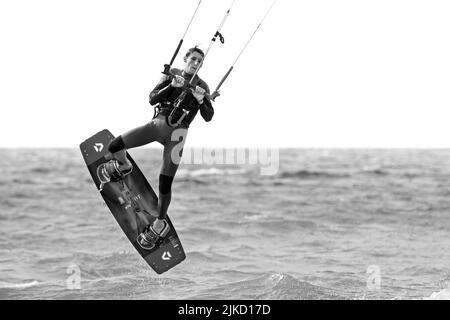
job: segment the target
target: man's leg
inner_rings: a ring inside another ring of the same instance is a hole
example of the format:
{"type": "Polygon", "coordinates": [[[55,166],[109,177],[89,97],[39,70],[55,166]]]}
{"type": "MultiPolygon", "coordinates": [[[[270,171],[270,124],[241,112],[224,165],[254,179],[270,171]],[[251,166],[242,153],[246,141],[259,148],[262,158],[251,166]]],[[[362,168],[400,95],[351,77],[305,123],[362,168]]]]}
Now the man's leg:
{"type": "Polygon", "coordinates": [[[159,193],[158,210],[159,214],[158,219],[155,219],[153,227],[156,232],[160,232],[165,226],[164,220],[166,216],[171,200],[172,194],[172,183],[178,168],[187,134],[187,130],[185,130],[182,135],[178,136],[179,140],[167,142],[164,147],[163,158],[163,162],[159,178],[159,193]],[[175,155],[172,153],[174,152],[178,153],[175,155]]]}
{"type": "Polygon", "coordinates": [[[126,156],[125,144],[124,144],[122,136],[119,136],[113,140],[110,144],[108,148],[109,153],[111,154],[107,155],[107,159],[111,160],[112,159],[117,159],[119,162],[119,166],[120,170],[125,170],[123,171],[130,169],[132,165],[129,161],[126,156]]]}
{"type": "Polygon", "coordinates": [[[117,159],[119,163],[119,169],[124,171],[130,169],[132,166],[126,156],[126,149],[129,149],[145,145],[154,141],[159,140],[158,128],[155,126],[153,121],[149,123],[131,130],[117,137],[108,145],[108,150],[111,154],[106,157],[112,159],[117,159]]]}

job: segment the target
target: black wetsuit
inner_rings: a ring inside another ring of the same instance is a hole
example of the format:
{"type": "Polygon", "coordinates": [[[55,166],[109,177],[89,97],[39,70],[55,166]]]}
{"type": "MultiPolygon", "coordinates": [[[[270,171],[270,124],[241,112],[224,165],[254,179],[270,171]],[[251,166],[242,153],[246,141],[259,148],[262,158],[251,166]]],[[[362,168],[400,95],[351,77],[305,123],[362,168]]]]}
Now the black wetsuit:
{"type": "MultiPolygon", "coordinates": [[[[165,75],[150,94],[149,99],[150,104],[153,105],[159,104],[160,107],[164,114],[168,114],[172,110],[174,102],[182,92],[182,88],[176,88],[171,86],[172,77],[165,75]]],[[[186,96],[181,103],[180,107],[189,111],[189,112],[182,123],[184,127],[188,127],[200,109],[201,116],[208,122],[212,119],[214,112],[210,99],[205,96],[203,102],[200,106],[197,101],[189,90],[186,96]]],[[[209,94],[209,86],[197,75],[192,83],[194,87],[198,86],[202,88],[209,94]]],[[[181,70],[173,68],[170,73],[177,75],[183,75],[181,70]]],[[[184,77],[187,82],[191,80],[192,76],[185,73],[184,77]]]]}
{"type": "MultiPolygon", "coordinates": [[[[179,165],[189,126],[199,110],[202,117],[208,122],[213,118],[214,111],[210,100],[206,95],[200,105],[189,89],[185,97],[181,102],[180,107],[189,111],[179,126],[175,127],[169,126],[166,120],[167,116],[174,107],[173,104],[182,92],[182,88],[171,87],[172,76],[164,76],[150,94],[150,104],[158,107],[159,111],[151,121],[144,125],[133,129],[116,138],[109,146],[109,151],[113,154],[124,149],[129,149],[145,145],[152,142],[157,141],[164,146],[162,168],[161,166],[159,181],[159,196],[158,207],[160,220],[165,217],[171,198],[171,185],[179,165]]],[[[209,88],[207,84],[197,76],[192,84],[201,87],[209,94],[209,88]]],[[[186,81],[190,81],[191,76],[187,74],[183,75],[179,69],[171,69],[173,74],[185,76],[186,81]]]]}
{"type": "MultiPolygon", "coordinates": [[[[150,93],[150,104],[158,106],[160,111],[150,122],[140,127],[131,130],[121,135],[125,149],[135,148],[156,141],[160,142],[164,147],[164,156],[161,174],[174,177],[179,163],[174,163],[170,156],[173,148],[185,143],[188,128],[199,110],[205,121],[209,121],[213,118],[214,111],[210,100],[206,95],[201,106],[197,101],[193,95],[189,90],[179,106],[189,111],[180,126],[174,128],[169,126],[166,121],[168,114],[172,111],[174,102],[182,92],[182,88],[171,87],[172,76],[163,76],[157,85],[150,93]],[[177,131],[176,136],[172,137],[173,132],[177,129],[185,129],[185,132],[177,131]]],[[[201,78],[197,76],[193,82],[193,86],[199,86],[209,93],[209,87],[201,78]]],[[[182,71],[178,69],[173,69],[170,71],[174,74],[182,75],[182,71]]],[[[189,81],[192,76],[185,74],[185,81],[189,81]]],[[[180,149],[180,157],[182,150],[182,146],[180,149]]]]}

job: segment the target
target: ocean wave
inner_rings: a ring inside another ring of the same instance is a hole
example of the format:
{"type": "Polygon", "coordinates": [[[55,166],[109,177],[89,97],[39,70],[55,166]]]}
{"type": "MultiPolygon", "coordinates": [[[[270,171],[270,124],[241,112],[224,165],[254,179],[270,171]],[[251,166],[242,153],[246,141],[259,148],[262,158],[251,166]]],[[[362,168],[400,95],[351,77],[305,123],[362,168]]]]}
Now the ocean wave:
{"type": "Polygon", "coordinates": [[[198,185],[207,185],[211,184],[209,181],[201,180],[185,176],[183,177],[177,178],[177,183],[188,183],[193,184],[191,183],[198,185]]]}
{"type": "Polygon", "coordinates": [[[260,214],[255,214],[251,215],[245,216],[242,218],[249,221],[258,221],[265,218],[265,216],[260,214]]]}
{"type": "Polygon", "coordinates": [[[55,171],[54,168],[38,167],[36,168],[32,168],[31,171],[33,173],[44,174],[51,173],[55,171]]]}
{"type": "Polygon", "coordinates": [[[211,263],[228,262],[231,260],[229,259],[238,260],[242,260],[235,257],[232,258],[229,256],[211,252],[191,251],[186,253],[187,256],[194,261],[207,262],[211,263]]]}
{"type": "MultiPolygon", "coordinates": [[[[431,275],[441,274],[444,270],[441,268],[430,266],[416,266],[412,265],[414,266],[408,266],[402,269],[401,272],[403,274],[408,274],[412,276],[416,276],[431,275]]],[[[393,252],[391,256],[395,256],[397,253],[393,252]]]]}
{"type": "Polygon", "coordinates": [[[409,173],[405,173],[401,175],[401,177],[408,178],[408,179],[412,179],[417,178],[421,176],[419,173],[411,173],[407,172],[409,173]]]}
{"type": "Polygon", "coordinates": [[[180,170],[178,174],[181,177],[190,177],[209,176],[214,176],[235,175],[239,175],[245,173],[246,171],[242,169],[224,169],[212,168],[208,168],[206,169],[199,169],[190,171],[186,170],[180,170]]]}
{"type": "Polygon", "coordinates": [[[223,239],[227,240],[230,239],[231,235],[230,233],[224,230],[220,230],[216,228],[199,227],[189,226],[189,227],[182,229],[184,228],[178,228],[178,230],[191,235],[191,236],[200,238],[201,239],[212,239],[210,238],[219,239],[223,239]]]}
{"type": "MultiPolygon", "coordinates": [[[[277,178],[302,179],[320,179],[318,178],[327,179],[343,179],[352,177],[352,173],[338,172],[319,171],[303,170],[299,170],[295,171],[284,171],[279,174],[277,178]]],[[[390,174],[389,172],[381,169],[365,169],[357,173],[361,174],[375,176],[386,176],[390,174]]]]}
{"type": "Polygon", "coordinates": [[[381,176],[385,176],[389,175],[389,172],[381,169],[364,169],[361,173],[368,175],[381,176]]]}
{"type": "Polygon", "coordinates": [[[85,273],[87,272],[83,273],[82,284],[93,285],[105,282],[110,282],[116,284],[120,282],[126,283],[130,283],[134,281],[136,281],[136,275],[132,274],[109,275],[105,275],[101,273],[99,273],[96,275],[87,274],[85,273]]]}
{"type": "Polygon", "coordinates": [[[350,177],[350,175],[345,173],[334,173],[322,171],[297,170],[299,171],[285,171],[280,173],[278,177],[281,178],[292,178],[309,179],[326,178],[331,179],[346,178],[350,177]]]}
{"type": "Polygon", "coordinates": [[[315,222],[308,220],[278,220],[271,220],[273,221],[265,220],[256,220],[253,225],[259,227],[264,228],[271,232],[281,232],[289,230],[302,228],[310,230],[318,228],[315,222]]]}
{"type": "Polygon", "coordinates": [[[11,198],[22,199],[32,198],[31,194],[30,193],[26,193],[21,191],[18,191],[14,192],[11,196],[11,198]]]}
{"type": "Polygon", "coordinates": [[[449,287],[438,292],[433,292],[429,297],[425,297],[424,300],[450,300],[450,291],[449,287]]]}
{"type": "Polygon", "coordinates": [[[329,289],[311,284],[305,281],[300,280],[291,275],[283,273],[265,273],[253,278],[225,284],[220,285],[214,288],[208,290],[192,299],[200,299],[204,298],[211,299],[220,299],[232,297],[236,299],[269,300],[288,300],[331,299],[345,299],[341,296],[338,296],[329,289]]]}
{"type": "Polygon", "coordinates": [[[41,283],[35,280],[34,281],[22,283],[18,283],[14,284],[15,283],[0,282],[0,289],[26,289],[31,287],[36,286],[40,284],[41,283]]]}
{"type": "Polygon", "coordinates": [[[82,252],[78,252],[72,255],[73,262],[88,263],[99,263],[106,266],[109,265],[114,265],[119,262],[124,261],[135,258],[135,250],[125,250],[127,251],[122,250],[122,251],[113,252],[105,254],[94,253],[82,252]]]}
{"type": "Polygon", "coordinates": [[[334,293],[329,289],[311,284],[305,281],[302,281],[288,274],[279,273],[273,273],[257,279],[258,280],[265,284],[265,288],[264,292],[256,296],[257,299],[288,300],[298,300],[321,299],[333,300],[334,299],[342,299],[344,298],[334,293]]]}
{"type": "Polygon", "coordinates": [[[241,245],[237,247],[230,250],[230,252],[241,253],[250,253],[254,252],[257,248],[254,247],[249,245],[241,245]]]}
{"type": "Polygon", "coordinates": [[[26,178],[14,178],[11,182],[15,184],[32,185],[36,185],[37,183],[36,181],[26,178]]]}
{"type": "Polygon", "coordinates": [[[7,197],[9,198],[5,199],[2,199],[1,203],[0,204],[0,210],[13,209],[11,208],[21,207],[24,202],[25,201],[21,199],[25,199],[28,197],[31,199],[28,194],[28,196],[22,193],[19,194],[19,197],[20,201],[17,201],[17,199],[15,199],[15,195],[17,195],[18,194],[13,194],[7,197]]]}
{"type": "MultiPolygon", "coordinates": [[[[240,270],[222,269],[224,270],[220,270],[212,272],[215,275],[220,275],[227,276],[231,278],[235,278],[247,276],[254,276],[255,274],[255,272],[248,272],[240,270]]],[[[255,269],[258,267],[253,265],[250,267],[255,269]]]]}

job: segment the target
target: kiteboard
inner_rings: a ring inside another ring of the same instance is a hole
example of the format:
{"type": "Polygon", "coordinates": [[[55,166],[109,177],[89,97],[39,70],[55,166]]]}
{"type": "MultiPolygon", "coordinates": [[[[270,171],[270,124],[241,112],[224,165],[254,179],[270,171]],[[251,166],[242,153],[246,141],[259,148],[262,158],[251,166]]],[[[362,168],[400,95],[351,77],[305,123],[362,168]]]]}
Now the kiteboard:
{"type": "Polygon", "coordinates": [[[114,138],[113,134],[106,129],[99,132],[80,144],[80,149],[91,176],[96,186],[115,219],[129,240],[142,257],[156,273],[160,274],[165,272],[182,262],[185,258],[185,253],[179,238],[173,225],[168,216],[166,216],[166,220],[170,226],[170,230],[166,236],[158,241],[152,249],[148,250],[144,249],[138,244],[137,239],[139,235],[147,225],[152,224],[158,215],[157,210],[158,198],[151,186],[137,165],[127,152],[127,157],[133,165],[133,171],[121,179],[102,184],[97,174],[97,168],[102,164],[108,161],[105,157],[108,153],[107,147],[114,138]]]}

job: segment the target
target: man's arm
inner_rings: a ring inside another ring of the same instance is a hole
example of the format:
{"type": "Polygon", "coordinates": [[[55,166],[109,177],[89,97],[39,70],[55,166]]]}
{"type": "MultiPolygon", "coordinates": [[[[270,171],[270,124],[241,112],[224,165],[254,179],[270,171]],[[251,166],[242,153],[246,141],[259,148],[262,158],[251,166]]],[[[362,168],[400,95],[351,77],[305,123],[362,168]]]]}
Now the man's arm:
{"type": "Polygon", "coordinates": [[[204,120],[207,122],[211,121],[212,118],[214,114],[214,109],[213,109],[211,101],[208,96],[209,96],[210,90],[209,92],[209,87],[205,84],[207,96],[206,94],[203,100],[203,103],[199,105],[200,113],[204,120]]]}
{"type": "Polygon", "coordinates": [[[149,96],[149,102],[152,106],[166,99],[169,93],[170,93],[171,87],[170,82],[171,84],[171,79],[168,75],[164,75],[160,80],[156,86],[151,92],[149,96]]]}

